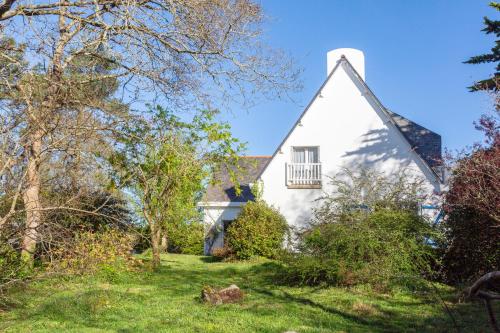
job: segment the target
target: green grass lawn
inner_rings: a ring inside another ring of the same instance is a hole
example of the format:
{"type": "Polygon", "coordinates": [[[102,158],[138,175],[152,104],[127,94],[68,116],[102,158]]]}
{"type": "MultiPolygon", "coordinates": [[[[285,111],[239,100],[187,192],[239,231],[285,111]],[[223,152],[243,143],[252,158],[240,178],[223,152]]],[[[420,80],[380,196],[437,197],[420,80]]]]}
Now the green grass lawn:
{"type": "MultiPolygon", "coordinates": [[[[401,293],[390,295],[379,294],[361,289],[323,288],[303,288],[278,286],[268,277],[273,270],[272,262],[261,261],[250,263],[229,263],[211,262],[210,258],[184,255],[164,255],[162,259],[162,268],[159,272],[101,273],[96,276],[51,279],[32,283],[27,287],[11,292],[18,305],[8,309],[0,310],[0,331],[13,332],[236,332],[283,332],[292,329],[300,333],[304,332],[457,332],[434,293],[424,294],[401,293]],[[244,290],[247,298],[240,304],[228,304],[216,307],[200,303],[198,298],[203,285],[225,287],[234,282],[244,290]]],[[[450,308],[462,332],[490,332],[481,303],[454,304],[452,290],[440,286],[440,293],[450,308]]]]}

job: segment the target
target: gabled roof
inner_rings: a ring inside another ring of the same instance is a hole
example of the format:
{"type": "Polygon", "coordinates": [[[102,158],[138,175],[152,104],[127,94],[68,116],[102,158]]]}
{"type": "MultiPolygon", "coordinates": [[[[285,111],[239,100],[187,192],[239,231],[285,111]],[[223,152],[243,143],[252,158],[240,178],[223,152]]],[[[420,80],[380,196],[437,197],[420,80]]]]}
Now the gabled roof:
{"type": "MultiPolygon", "coordinates": [[[[396,113],[390,111],[382,105],[380,101],[371,90],[363,79],[345,56],[342,56],[315,94],[298,119],[273,154],[270,160],[276,155],[294,130],[300,123],[302,119],[318,96],[321,95],[322,90],[341,64],[345,64],[363,86],[366,93],[371,96],[380,109],[403,137],[406,142],[410,145],[418,157],[434,176],[438,182],[443,182],[435,168],[441,165],[442,161],[441,146],[441,138],[438,134],[427,129],[396,113]]],[[[259,179],[268,165],[266,164],[259,175],[259,179]]]]}
{"type": "MultiPolygon", "coordinates": [[[[222,168],[219,173],[214,176],[218,183],[209,185],[203,200],[205,202],[245,202],[256,199],[252,193],[250,184],[254,183],[258,178],[262,170],[271,158],[271,156],[242,156],[238,162],[239,173],[240,175],[239,180],[241,192],[239,196],[236,193],[235,185],[231,182],[229,173],[227,168],[222,168]]],[[[235,166],[231,169],[235,170],[235,166]]]]}
{"type": "Polygon", "coordinates": [[[436,170],[441,164],[442,157],[441,150],[441,136],[434,132],[394,112],[390,111],[384,107],[355,69],[345,57],[342,56],[316,93],[286,136],[277,148],[272,156],[255,156],[241,157],[239,164],[239,168],[244,172],[240,181],[241,194],[237,197],[235,187],[230,180],[229,174],[227,169],[223,169],[215,176],[219,183],[209,186],[206,193],[203,201],[208,202],[245,202],[255,199],[250,189],[250,184],[258,180],[274,156],[279,152],[281,148],[293,131],[300,123],[302,119],[313,103],[320,94],[322,90],[341,64],[345,63],[367,92],[387,117],[389,121],[398,131],[416,154],[416,155],[431,172],[440,183],[441,179],[436,170]]]}
{"type": "Polygon", "coordinates": [[[399,130],[400,130],[417,154],[432,168],[442,165],[441,140],[441,136],[434,132],[392,111],[388,110],[387,111],[396,124],[399,130]]]}

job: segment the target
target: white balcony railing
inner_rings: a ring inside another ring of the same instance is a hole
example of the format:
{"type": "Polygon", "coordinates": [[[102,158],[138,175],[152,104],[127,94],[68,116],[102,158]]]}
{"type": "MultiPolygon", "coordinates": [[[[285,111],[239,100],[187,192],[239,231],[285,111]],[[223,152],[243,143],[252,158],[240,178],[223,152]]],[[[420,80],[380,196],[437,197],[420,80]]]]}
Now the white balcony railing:
{"type": "Polygon", "coordinates": [[[287,172],[287,176],[286,180],[288,186],[321,186],[321,163],[291,163],[286,165],[287,172]]]}

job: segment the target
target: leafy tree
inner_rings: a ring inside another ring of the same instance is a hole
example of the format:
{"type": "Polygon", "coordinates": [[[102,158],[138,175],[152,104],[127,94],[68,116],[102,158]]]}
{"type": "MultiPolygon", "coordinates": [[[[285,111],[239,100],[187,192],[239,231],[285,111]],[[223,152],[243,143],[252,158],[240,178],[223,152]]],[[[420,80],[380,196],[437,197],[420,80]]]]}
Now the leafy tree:
{"type": "MultiPolygon", "coordinates": [[[[464,63],[470,64],[497,63],[496,70],[492,78],[485,79],[478,82],[468,88],[472,91],[498,91],[500,76],[500,39],[495,40],[495,46],[491,49],[491,53],[489,53],[472,57],[464,63]]],[[[492,20],[484,16],[484,23],[485,27],[481,30],[488,34],[494,34],[498,38],[500,38],[500,20],[492,20]]],[[[500,11],[500,4],[496,2],[491,2],[490,6],[498,12],[500,11]]]]}
{"type": "MultiPolygon", "coordinates": [[[[23,200],[25,209],[25,234],[23,238],[23,254],[30,261],[39,236],[37,230],[43,223],[43,212],[49,210],[41,195],[46,184],[42,178],[43,170],[50,169],[49,164],[55,159],[73,163],[66,171],[74,170],[74,163],[86,164],[98,152],[106,156],[108,145],[114,141],[117,129],[125,122],[134,122],[143,116],[141,112],[131,115],[128,107],[159,99],[173,108],[187,110],[200,103],[204,105],[233,98],[250,103],[258,92],[268,96],[276,96],[295,87],[296,72],[290,69],[290,63],[282,54],[263,45],[260,38],[263,18],[261,7],[250,0],[180,1],[133,1],[111,0],[55,1],[7,0],[0,5],[1,37],[11,41],[0,46],[0,58],[9,64],[0,75],[0,99],[4,106],[0,110],[1,156],[0,177],[8,174],[15,185],[10,194],[14,200],[23,200]],[[14,39],[17,44],[22,45],[27,61],[11,56],[18,47],[9,46],[14,39]]],[[[6,222],[15,212],[9,210],[6,216],[0,217],[0,225],[6,222]]]]}
{"type": "Polygon", "coordinates": [[[205,111],[194,117],[191,123],[184,122],[161,107],[152,110],[152,121],[122,130],[129,133],[122,139],[121,149],[111,157],[111,162],[116,171],[113,178],[119,186],[131,191],[149,228],[152,250],[154,269],[160,265],[160,251],[167,248],[169,244],[162,244],[162,239],[167,240],[171,232],[181,224],[198,217],[196,205],[201,197],[203,187],[209,179],[210,174],[222,164],[228,163],[237,158],[239,151],[244,147],[232,137],[227,124],[215,122],[216,111],[205,111]]]}

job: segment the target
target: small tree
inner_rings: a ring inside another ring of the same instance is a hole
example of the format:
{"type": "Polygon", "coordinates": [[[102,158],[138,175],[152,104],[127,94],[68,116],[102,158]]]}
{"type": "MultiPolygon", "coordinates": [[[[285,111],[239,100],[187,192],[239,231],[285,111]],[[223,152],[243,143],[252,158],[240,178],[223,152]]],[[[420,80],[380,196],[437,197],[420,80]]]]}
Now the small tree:
{"type": "Polygon", "coordinates": [[[141,199],[143,216],[150,227],[150,233],[153,256],[153,267],[157,268],[160,263],[161,238],[168,238],[168,227],[178,219],[190,219],[195,210],[196,198],[202,187],[202,180],[205,178],[201,164],[198,160],[193,147],[175,135],[158,138],[158,142],[147,146],[143,156],[137,156],[137,160],[128,165],[133,174],[134,179],[130,180],[134,193],[141,199]]]}
{"type": "Polygon", "coordinates": [[[115,168],[114,180],[122,187],[131,191],[149,228],[153,258],[153,268],[160,267],[160,251],[167,248],[168,244],[161,244],[162,239],[168,240],[169,231],[184,221],[197,217],[196,203],[201,197],[202,190],[210,174],[222,163],[228,163],[237,158],[238,153],[244,146],[231,136],[228,125],[219,123],[213,119],[217,112],[211,111],[203,112],[194,118],[191,123],[183,122],[178,118],[160,107],[152,110],[151,122],[138,124],[134,127],[122,130],[128,133],[123,139],[119,152],[112,156],[111,162],[115,168]]]}

